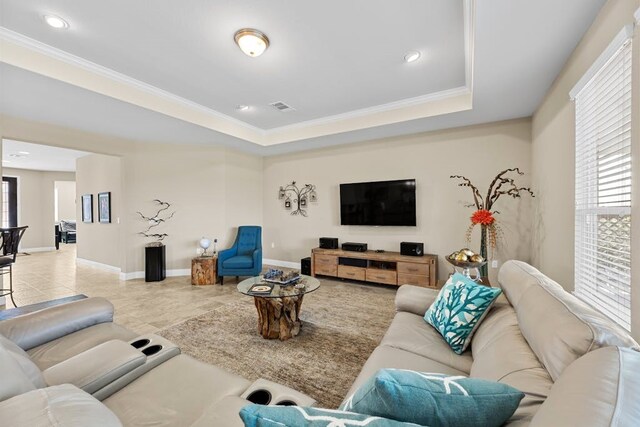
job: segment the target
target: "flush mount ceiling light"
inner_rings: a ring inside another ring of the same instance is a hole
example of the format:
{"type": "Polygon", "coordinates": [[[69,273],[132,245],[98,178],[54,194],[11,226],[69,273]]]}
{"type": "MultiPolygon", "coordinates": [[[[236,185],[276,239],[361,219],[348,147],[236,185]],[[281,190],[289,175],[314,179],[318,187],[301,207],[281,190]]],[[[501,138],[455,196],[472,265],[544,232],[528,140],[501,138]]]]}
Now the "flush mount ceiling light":
{"type": "Polygon", "coordinates": [[[250,106],[246,105],[237,105],[236,108],[237,110],[242,111],[246,111],[250,109],[250,106]]]}
{"type": "Polygon", "coordinates": [[[261,55],[269,46],[269,40],[267,36],[260,31],[255,29],[246,28],[237,31],[234,36],[234,40],[241,50],[247,55],[251,57],[256,57],[261,55]]]}
{"type": "Polygon", "coordinates": [[[56,29],[65,29],[69,28],[69,25],[67,21],[58,16],[48,14],[43,17],[46,23],[50,26],[56,29]]]}
{"type": "Polygon", "coordinates": [[[420,58],[421,54],[420,52],[416,51],[409,51],[404,57],[404,61],[407,63],[411,63],[416,61],[420,58]]]}

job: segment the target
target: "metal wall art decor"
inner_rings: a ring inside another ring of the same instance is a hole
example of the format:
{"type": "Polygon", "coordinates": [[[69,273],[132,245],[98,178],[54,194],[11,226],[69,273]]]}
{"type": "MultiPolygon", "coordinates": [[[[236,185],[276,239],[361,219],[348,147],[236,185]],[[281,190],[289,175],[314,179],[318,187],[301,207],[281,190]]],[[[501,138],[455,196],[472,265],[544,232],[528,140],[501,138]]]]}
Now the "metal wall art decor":
{"type": "Polygon", "coordinates": [[[137,212],[143,220],[147,222],[148,226],[144,231],[137,233],[145,237],[156,239],[158,244],[169,235],[165,233],[154,233],[150,231],[156,227],[172,218],[175,213],[175,211],[168,215],[166,211],[170,208],[171,204],[167,202],[164,202],[158,199],[154,199],[153,202],[156,203],[159,207],[158,211],[152,216],[144,216],[141,212],[137,212]]]}
{"type": "Polygon", "coordinates": [[[279,188],[278,197],[280,200],[284,200],[284,205],[285,209],[290,210],[296,207],[296,209],[291,212],[291,215],[298,215],[307,216],[306,208],[307,208],[309,202],[317,202],[317,195],[315,191],[315,185],[307,184],[300,188],[299,188],[294,180],[292,183],[279,188]]]}

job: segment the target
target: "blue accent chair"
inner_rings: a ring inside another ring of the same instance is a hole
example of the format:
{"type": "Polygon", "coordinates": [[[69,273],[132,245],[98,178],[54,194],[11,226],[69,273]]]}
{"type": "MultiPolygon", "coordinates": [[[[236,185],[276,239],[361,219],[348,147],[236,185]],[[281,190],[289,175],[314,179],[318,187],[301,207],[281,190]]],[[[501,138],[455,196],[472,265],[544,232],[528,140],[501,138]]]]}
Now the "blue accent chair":
{"type": "Polygon", "coordinates": [[[225,276],[256,276],[260,274],[262,270],[262,257],[261,230],[261,226],[240,226],[234,243],[231,248],[220,251],[218,255],[218,262],[217,273],[219,278],[222,285],[225,276]]]}

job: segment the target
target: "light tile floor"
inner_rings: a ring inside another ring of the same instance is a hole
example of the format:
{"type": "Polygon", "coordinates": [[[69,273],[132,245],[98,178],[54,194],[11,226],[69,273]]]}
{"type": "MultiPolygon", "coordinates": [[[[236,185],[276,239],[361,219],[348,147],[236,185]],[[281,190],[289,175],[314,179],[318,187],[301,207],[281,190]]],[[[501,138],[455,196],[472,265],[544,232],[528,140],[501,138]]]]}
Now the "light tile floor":
{"type": "MultiPolygon", "coordinates": [[[[152,333],[195,316],[202,314],[224,304],[236,301],[244,297],[237,292],[235,278],[226,279],[224,286],[217,285],[205,286],[191,286],[189,277],[172,277],[160,282],[145,283],[143,279],[125,281],[121,281],[118,274],[93,267],[75,264],[76,254],[76,246],[72,244],[61,244],[59,251],[35,253],[28,255],[20,255],[13,267],[14,289],[14,297],[18,306],[79,294],[105,297],[115,305],[115,321],[140,334],[152,333]]],[[[14,307],[7,297],[6,308],[14,307]]]]}

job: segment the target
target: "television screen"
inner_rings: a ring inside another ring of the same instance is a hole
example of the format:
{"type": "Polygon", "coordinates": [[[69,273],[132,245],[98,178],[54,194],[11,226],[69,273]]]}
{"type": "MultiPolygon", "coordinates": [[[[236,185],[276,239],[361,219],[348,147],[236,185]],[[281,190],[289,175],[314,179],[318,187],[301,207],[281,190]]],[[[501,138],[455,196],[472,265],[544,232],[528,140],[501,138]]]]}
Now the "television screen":
{"type": "Polygon", "coordinates": [[[416,184],[415,179],[375,182],[340,184],[341,224],[346,225],[393,226],[416,226],[416,200],[415,196],[416,184]]]}

